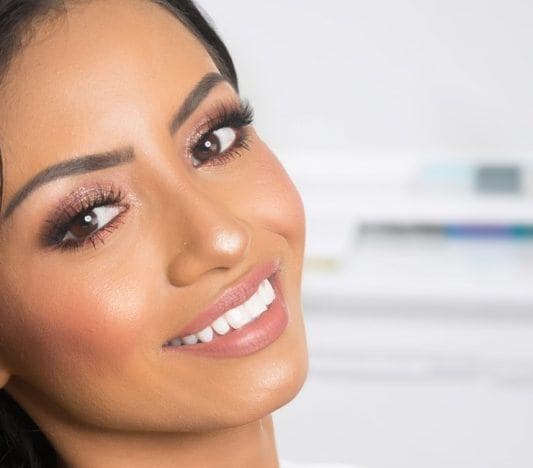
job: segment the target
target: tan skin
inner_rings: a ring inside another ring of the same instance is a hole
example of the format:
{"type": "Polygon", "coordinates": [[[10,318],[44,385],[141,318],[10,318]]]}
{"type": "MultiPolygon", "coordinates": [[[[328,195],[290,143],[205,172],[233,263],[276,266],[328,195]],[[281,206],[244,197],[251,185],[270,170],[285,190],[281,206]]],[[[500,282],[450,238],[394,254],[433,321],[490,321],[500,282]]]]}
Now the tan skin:
{"type": "Polygon", "coordinates": [[[300,197],[281,164],[251,126],[247,126],[248,146],[223,164],[194,166],[186,145],[196,129],[221,102],[237,102],[238,96],[228,81],[218,83],[172,137],[167,122],[204,75],[219,71],[203,46],[171,13],[147,0],[100,0],[68,6],[68,14],[36,24],[35,36],[10,65],[0,91],[0,142],[4,164],[3,210],[21,186],[46,167],[75,157],[132,146],[135,159],[117,166],[53,180],[34,190],[2,223],[0,249],[1,326],[0,335],[0,382],[39,425],[60,454],[61,467],[278,467],[271,413],[295,397],[307,375],[307,354],[300,302],[301,278],[306,222],[300,197]],[[258,265],[275,258],[281,258],[281,283],[290,318],[282,336],[265,348],[240,358],[215,358],[182,353],[163,353],[162,345],[226,289],[258,265]],[[101,239],[73,251],[44,248],[38,234],[59,205],[71,191],[96,184],[118,186],[125,199],[108,207],[125,208],[118,224],[101,239]]]}

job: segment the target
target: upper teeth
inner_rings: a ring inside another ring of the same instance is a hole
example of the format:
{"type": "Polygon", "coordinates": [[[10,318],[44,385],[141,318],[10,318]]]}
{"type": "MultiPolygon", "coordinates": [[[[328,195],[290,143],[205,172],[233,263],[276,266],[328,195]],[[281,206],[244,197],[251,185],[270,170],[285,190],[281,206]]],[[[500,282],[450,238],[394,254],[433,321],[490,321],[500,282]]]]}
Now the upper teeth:
{"type": "Polygon", "coordinates": [[[256,292],[245,302],[229,310],[204,329],[194,334],[189,335],[172,339],[168,343],[170,346],[191,345],[201,342],[210,342],[214,337],[214,331],[219,335],[224,335],[232,329],[238,329],[257,318],[265,311],[275,298],[275,292],[269,280],[265,279],[260,284],[256,292]]]}

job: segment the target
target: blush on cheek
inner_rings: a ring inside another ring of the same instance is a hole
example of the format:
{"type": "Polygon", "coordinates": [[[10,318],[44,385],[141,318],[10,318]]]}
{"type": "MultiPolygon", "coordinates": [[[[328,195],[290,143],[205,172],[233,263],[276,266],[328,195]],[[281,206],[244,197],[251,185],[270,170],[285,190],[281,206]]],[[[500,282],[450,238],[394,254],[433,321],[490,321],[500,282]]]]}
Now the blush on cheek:
{"type": "Polygon", "coordinates": [[[25,361],[18,364],[23,368],[42,375],[53,375],[72,372],[71,376],[96,369],[100,372],[114,372],[129,359],[144,326],[136,319],[130,308],[128,317],[122,314],[114,302],[120,299],[114,296],[112,300],[101,293],[97,296],[88,292],[84,294],[74,294],[51,298],[49,293],[45,299],[40,293],[26,299],[17,309],[19,316],[24,318],[15,322],[15,334],[22,339],[12,345],[17,349],[27,348],[32,350],[31,354],[26,353],[20,357],[25,361]]]}

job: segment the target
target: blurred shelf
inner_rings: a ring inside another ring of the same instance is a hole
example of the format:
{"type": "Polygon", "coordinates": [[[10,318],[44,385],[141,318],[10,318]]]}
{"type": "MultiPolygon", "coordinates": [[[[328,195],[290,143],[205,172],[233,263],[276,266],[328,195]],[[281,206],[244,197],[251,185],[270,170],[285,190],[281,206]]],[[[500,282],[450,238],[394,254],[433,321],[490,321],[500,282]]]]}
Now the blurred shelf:
{"type": "Polygon", "coordinates": [[[433,312],[514,316],[533,316],[533,242],[491,241],[465,241],[399,242],[375,242],[363,243],[346,251],[343,256],[331,256],[329,265],[324,259],[322,264],[308,255],[303,278],[303,300],[311,311],[333,306],[336,310],[364,311],[384,309],[402,314],[433,312]]]}

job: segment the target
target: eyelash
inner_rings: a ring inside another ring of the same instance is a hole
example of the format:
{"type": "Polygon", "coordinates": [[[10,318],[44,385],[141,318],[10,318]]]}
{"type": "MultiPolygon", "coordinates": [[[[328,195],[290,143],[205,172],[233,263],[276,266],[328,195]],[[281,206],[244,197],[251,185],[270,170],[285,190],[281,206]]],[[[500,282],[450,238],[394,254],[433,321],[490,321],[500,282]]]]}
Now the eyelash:
{"type": "Polygon", "coordinates": [[[253,123],[254,113],[253,109],[248,101],[241,99],[239,101],[221,102],[216,106],[213,112],[209,114],[202,124],[193,132],[193,136],[187,147],[187,154],[192,158],[194,150],[198,149],[205,138],[214,132],[222,128],[229,127],[236,131],[236,135],[234,143],[223,153],[215,157],[208,160],[209,164],[200,164],[195,167],[207,165],[221,165],[225,164],[235,157],[240,156],[240,149],[249,149],[249,134],[246,127],[253,123]]]}
{"type": "MultiPolygon", "coordinates": [[[[45,247],[65,251],[71,251],[83,248],[90,243],[97,249],[96,241],[104,243],[104,239],[121,223],[124,212],[129,208],[129,204],[124,204],[125,195],[121,190],[112,185],[98,185],[92,189],[84,190],[80,193],[74,192],[55,209],[50,219],[45,221],[45,226],[40,235],[41,242],[45,247]],[[102,227],[80,239],[64,239],[74,221],[82,215],[91,213],[96,208],[109,205],[122,206],[122,210],[110,221],[102,227]]],[[[249,149],[248,143],[249,137],[246,127],[253,122],[253,110],[248,101],[241,100],[237,102],[219,103],[214,109],[193,132],[193,136],[187,143],[186,153],[191,160],[195,152],[207,137],[217,130],[228,127],[232,128],[235,132],[235,140],[227,150],[207,160],[209,162],[196,165],[196,167],[227,164],[231,159],[240,156],[240,149],[249,149]]]]}
{"type": "Polygon", "coordinates": [[[130,205],[124,204],[125,196],[122,190],[113,186],[98,185],[93,188],[87,189],[82,189],[81,193],[75,191],[55,209],[50,219],[46,220],[44,228],[40,236],[42,244],[46,247],[63,250],[75,250],[91,243],[95,249],[97,241],[104,242],[104,238],[120,223],[123,214],[130,205]],[[74,222],[83,215],[90,213],[98,207],[109,205],[122,206],[121,212],[101,228],[78,240],[64,239],[74,222]]]}

